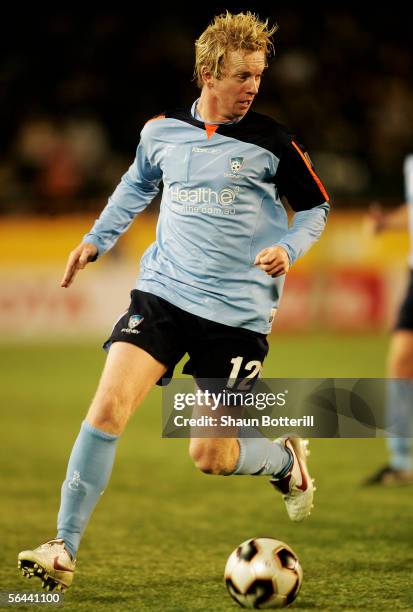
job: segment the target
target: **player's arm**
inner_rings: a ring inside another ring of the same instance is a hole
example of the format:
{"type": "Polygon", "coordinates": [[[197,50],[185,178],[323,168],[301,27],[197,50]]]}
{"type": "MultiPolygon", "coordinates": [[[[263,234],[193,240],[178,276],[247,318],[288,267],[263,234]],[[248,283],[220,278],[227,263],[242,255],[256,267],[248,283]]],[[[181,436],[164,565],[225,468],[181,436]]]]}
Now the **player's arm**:
{"type": "Polygon", "coordinates": [[[274,277],[286,274],[290,268],[290,259],[287,250],[282,246],[276,245],[274,246],[265,248],[258,253],[254,263],[269,275],[274,277]]]}
{"type": "Polygon", "coordinates": [[[387,212],[385,212],[379,202],[373,202],[370,206],[368,214],[365,221],[365,228],[370,235],[374,235],[387,230],[406,230],[408,227],[408,206],[405,202],[394,210],[387,212]]]}
{"type": "Polygon", "coordinates": [[[64,275],[61,283],[61,287],[69,287],[78,271],[82,269],[90,262],[95,260],[113,247],[120,235],[128,229],[136,215],[145,209],[158,193],[162,173],[145,126],[142,132],[135,159],[110,198],[106,206],[88,234],[84,236],[81,244],[73,250],[69,256],[64,275]]]}
{"type": "Polygon", "coordinates": [[[280,159],[275,177],[275,183],[280,197],[285,197],[295,213],[290,228],[278,243],[261,251],[257,256],[255,263],[272,276],[278,276],[287,272],[290,266],[318,240],[325,226],[329,210],[329,197],[321,181],[317,175],[308,156],[302,146],[291,140],[285,147],[280,159]]]}
{"type": "Polygon", "coordinates": [[[78,271],[82,269],[90,262],[96,260],[98,249],[94,244],[83,242],[75,248],[69,255],[64,274],[61,283],[61,287],[68,288],[71,284],[78,271]]]}

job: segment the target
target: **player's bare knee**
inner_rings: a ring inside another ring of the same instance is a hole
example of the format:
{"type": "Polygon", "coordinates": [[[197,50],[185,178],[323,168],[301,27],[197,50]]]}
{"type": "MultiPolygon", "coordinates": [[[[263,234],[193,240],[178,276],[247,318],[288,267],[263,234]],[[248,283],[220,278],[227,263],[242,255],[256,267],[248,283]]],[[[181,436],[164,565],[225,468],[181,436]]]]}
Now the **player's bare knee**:
{"type": "Polygon", "coordinates": [[[131,408],[130,401],[122,394],[118,394],[114,392],[98,393],[94,399],[88,413],[87,420],[97,429],[118,435],[123,432],[131,412],[131,408]]]}
{"type": "Polygon", "coordinates": [[[189,449],[189,453],[196,467],[201,471],[209,474],[213,473],[213,460],[212,462],[213,455],[210,450],[210,446],[207,441],[200,439],[191,439],[189,449]]]}
{"type": "Polygon", "coordinates": [[[194,463],[197,465],[202,453],[202,443],[199,439],[195,439],[191,438],[189,444],[189,454],[194,463]]]}
{"type": "Polygon", "coordinates": [[[196,467],[201,471],[206,474],[215,475],[221,475],[225,472],[225,468],[222,464],[217,457],[204,453],[195,463],[196,467]]]}
{"type": "Polygon", "coordinates": [[[208,440],[198,439],[192,439],[189,448],[189,453],[197,469],[207,474],[218,475],[225,475],[232,472],[228,468],[225,454],[219,446],[208,440]]]}

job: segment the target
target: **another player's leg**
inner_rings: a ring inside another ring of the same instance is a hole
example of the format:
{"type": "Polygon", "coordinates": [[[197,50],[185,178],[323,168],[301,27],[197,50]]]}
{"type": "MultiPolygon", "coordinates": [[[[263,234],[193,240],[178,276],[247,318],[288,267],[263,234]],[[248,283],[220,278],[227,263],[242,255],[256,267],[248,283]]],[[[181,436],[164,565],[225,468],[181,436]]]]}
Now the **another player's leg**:
{"type": "Polygon", "coordinates": [[[135,409],[166,371],[166,367],[142,349],[129,343],[115,342],[110,349],[104,370],[96,394],[77,438],[70,457],[65,481],[62,486],[61,504],[58,516],[58,530],[56,539],[51,540],[33,550],[22,551],[17,558],[24,575],[39,577],[47,589],[59,588],[64,591],[72,583],[75,566],[75,558],[81,537],[96,504],[108,483],[114,460],[118,439],[135,409]]]}
{"type": "Polygon", "coordinates": [[[400,437],[387,437],[387,445],[389,453],[389,463],[380,469],[364,482],[368,485],[380,485],[409,484],[413,482],[412,439],[409,434],[413,436],[413,331],[399,329],[393,333],[390,345],[388,364],[388,374],[390,379],[387,386],[386,412],[389,429],[394,433],[400,432],[400,437]]]}

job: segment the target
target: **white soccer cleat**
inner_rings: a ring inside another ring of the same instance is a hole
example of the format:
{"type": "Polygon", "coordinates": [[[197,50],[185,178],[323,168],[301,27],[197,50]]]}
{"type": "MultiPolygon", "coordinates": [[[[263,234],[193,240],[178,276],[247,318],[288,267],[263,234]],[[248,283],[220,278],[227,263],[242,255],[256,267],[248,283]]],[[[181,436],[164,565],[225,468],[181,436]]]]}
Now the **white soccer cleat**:
{"type": "Polygon", "coordinates": [[[311,514],[315,489],[313,480],[308,471],[306,458],[309,454],[308,446],[309,442],[298,437],[287,437],[275,440],[275,442],[283,445],[291,451],[293,459],[293,463],[291,468],[287,475],[280,479],[273,478],[270,482],[277,489],[282,493],[285,502],[288,515],[291,520],[297,522],[301,521],[311,514]]]}
{"type": "Polygon", "coordinates": [[[19,553],[18,558],[18,568],[21,569],[23,576],[30,578],[33,576],[40,578],[42,582],[42,587],[48,591],[57,590],[64,592],[72,583],[75,569],[76,561],[72,561],[71,557],[64,547],[64,541],[61,539],[55,539],[46,542],[33,550],[26,550],[19,553]]]}

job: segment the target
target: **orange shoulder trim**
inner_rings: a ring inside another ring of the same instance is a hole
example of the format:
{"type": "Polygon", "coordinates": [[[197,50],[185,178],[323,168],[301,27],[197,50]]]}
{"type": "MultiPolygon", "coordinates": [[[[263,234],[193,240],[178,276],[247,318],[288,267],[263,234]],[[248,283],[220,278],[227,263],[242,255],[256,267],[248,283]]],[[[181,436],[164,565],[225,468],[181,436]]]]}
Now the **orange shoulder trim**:
{"type": "Polygon", "coordinates": [[[154,117],[148,120],[146,123],[148,123],[152,121],[160,119],[164,119],[165,117],[164,113],[159,115],[154,117]]]}
{"type": "Polygon", "coordinates": [[[329,202],[330,198],[321,181],[314,171],[312,167],[310,162],[305,155],[294,141],[291,141],[291,143],[297,151],[303,160],[312,176],[327,202],[329,202]]]}

